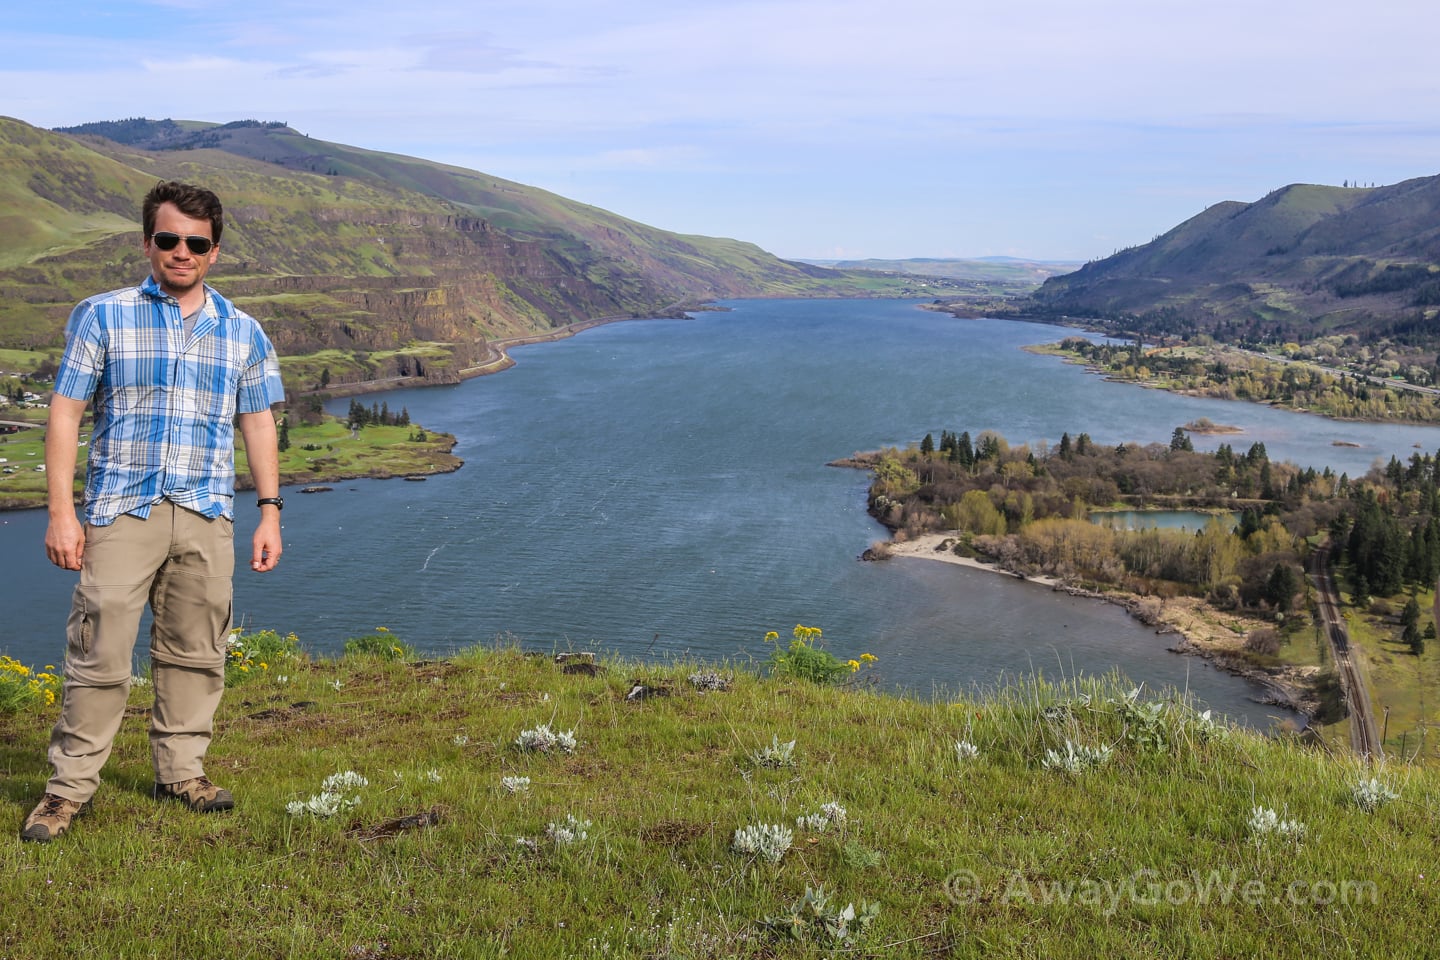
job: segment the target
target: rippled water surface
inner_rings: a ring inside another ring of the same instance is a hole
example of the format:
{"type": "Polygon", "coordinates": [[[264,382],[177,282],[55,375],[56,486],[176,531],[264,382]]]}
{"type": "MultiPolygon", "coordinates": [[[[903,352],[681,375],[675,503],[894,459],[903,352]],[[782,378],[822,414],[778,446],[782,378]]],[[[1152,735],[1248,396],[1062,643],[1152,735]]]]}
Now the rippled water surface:
{"type": "MultiPolygon", "coordinates": [[[[1244,434],[1194,440],[1199,448],[1264,442],[1271,457],[1362,474],[1375,458],[1440,448],[1437,429],[1338,423],[1242,403],[1186,398],[1114,383],[1019,348],[1058,339],[1066,330],[1026,323],[956,319],[896,301],[741,301],[687,320],[630,322],[600,327],[568,340],[519,348],[515,369],[455,386],[389,393],[384,399],[427,427],[456,433],[463,469],[425,482],[353,481],[309,497],[287,490],[285,560],[276,574],[238,574],[235,612],[244,625],[294,631],[315,651],[336,651],[345,639],[384,624],[423,650],[439,652],[508,635],[534,647],[597,647],[633,656],[763,657],[762,635],[801,623],[820,626],[838,654],[875,653],[883,682],[920,692],[985,685],[1018,673],[1124,672],[1139,682],[1186,687],[1217,709],[1261,723],[1275,710],[1254,705],[1248,684],[1166,650],[1166,642],[1105,603],[1076,600],[1001,576],[921,560],[863,563],[856,556],[886,532],[865,513],[865,474],[824,465],[855,451],[918,441],[927,432],[997,429],[1014,442],[1048,440],[1085,430],[1097,443],[1167,442],[1176,426],[1202,417],[1243,428],[1244,434]]],[[[0,543],[6,555],[0,649],[29,662],[53,662],[60,654],[72,575],[48,567],[43,554],[44,512],[0,514],[0,543]]],[[[237,541],[247,543],[255,508],[242,496],[237,541]]]]}

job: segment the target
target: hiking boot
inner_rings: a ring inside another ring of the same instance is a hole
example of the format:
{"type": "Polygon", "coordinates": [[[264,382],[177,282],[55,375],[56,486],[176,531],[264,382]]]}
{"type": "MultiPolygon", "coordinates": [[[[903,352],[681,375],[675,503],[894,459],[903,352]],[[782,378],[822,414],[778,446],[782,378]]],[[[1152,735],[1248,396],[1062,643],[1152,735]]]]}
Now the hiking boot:
{"type": "Polygon", "coordinates": [[[34,808],[25,821],[20,835],[23,840],[45,843],[68,831],[73,820],[88,809],[90,803],[70,800],[47,792],[38,805],[34,808]]]}
{"type": "Polygon", "coordinates": [[[192,811],[204,813],[228,810],[234,806],[234,800],[230,791],[217,786],[205,776],[170,784],[155,783],[154,794],[157,799],[173,799],[185,803],[192,811]]]}

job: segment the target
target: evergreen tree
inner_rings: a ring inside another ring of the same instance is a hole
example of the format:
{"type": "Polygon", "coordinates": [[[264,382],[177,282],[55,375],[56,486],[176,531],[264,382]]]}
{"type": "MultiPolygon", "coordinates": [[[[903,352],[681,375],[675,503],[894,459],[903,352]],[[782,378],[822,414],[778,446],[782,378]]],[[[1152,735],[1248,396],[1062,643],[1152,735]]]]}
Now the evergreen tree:
{"type": "Polygon", "coordinates": [[[283,416],[280,421],[277,445],[280,452],[286,452],[290,447],[290,442],[288,424],[288,416],[283,416]]]}
{"type": "Polygon", "coordinates": [[[928,457],[935,452],[935,444],[932,434],[927,433],[922,440],[920,446],[920,453],[924,456],[928,457]]]}
{"type": "Polygon", "coordinates": [[[1279,611],[1288,611],[1291,607],[1294,597],[1300,588],[1300,578],[1288,564],[1276,563],[1266,583],[1265,598],[1279,611]]]}
{"type": "Polygon", "coordinates": [[[968,468],[975,463],[975,455],[970,434],[966,431],[961,433],[957,440],[955,460],[968,468]]]}

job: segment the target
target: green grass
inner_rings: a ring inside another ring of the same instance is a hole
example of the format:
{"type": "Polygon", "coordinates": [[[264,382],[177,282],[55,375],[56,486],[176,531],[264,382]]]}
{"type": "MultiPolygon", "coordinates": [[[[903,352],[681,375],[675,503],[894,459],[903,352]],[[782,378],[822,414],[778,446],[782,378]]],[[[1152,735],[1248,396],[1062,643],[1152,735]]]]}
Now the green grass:
{"type": "MultiPolygon", "coordinates": [[[[366,426],[355,437],[344,422],[337,419],[328,419],[317,425],[293,425],[290,429],[290,448],[281,455],[280,465],[283,484],[292,484],[363,477],[384,478],[454,471],[462,461],[448,453],[454,442],[453,436],[427,432],[418,426],[366,426]],[[416,438],[423,432],[427,438],[422,441],[416,438]]],[[[236,448],[236,476],[248,476],[248,462],[243,447],[236,448]]]]}
{"type": "MultiPolygon", "coordinates": [[[[1120,681],[1021,682],[976,696],[928,703],[756,674],[734,665],[606,663],[600,675],[566,674],[549,657],[478,647],[445,660],[410,664],[350,658],[270,673],[226,692],[207,771],[238,795],[234,813],[200,816],[150,800],[143,688],[134,694],[93,813],[55,844],[0,844],[0,941],[7,956],[444,957],[812,957],[829,950],[774,940],[757,922],[784,913],[817,885],[844,903],[879,902],[880,916],[857,943],[861,957],[1405,956],[1431,926],[1440,775],[1432,768],[1389,768],[1377,774],[1402,797],[1367,815],[1349,797],[1364,770],[1354,761],[1247,732],[1213,736],[1193,713],[1169,701],[1127,701],[1120,681]],[[846,824],[824,832],[796,831],[794,845],[778,864],[731,852],[735,830],[757,823],[788,825],[830,801],[845,806],[846,824]],[[369,779],[359,806],[332,819],[289,816],[285,806],[316,794],[324,777],[349,769],[369,779]],[[1107,765],[1072,775],[1045,768],[1045,755],[1068,741],[1114,749],[1107,765]],[[577,736],[574,754],[536,755],[513,746],[520,732],[543,724],[577,736]],[[1305,823],[1305,838],[1256,837],[1246,825],[1256,805],[1305,823]],[[592,822],[585,840],[561,848],[546,838],[546,826],[571,816],[592,822]],[[796,741],[794,766],[763,767],[750,757],[775,739],[796,741]],[[686,678],[700,668],[729,677],[730,689],[701,694],[686,678]],[[387,821],[434,811],[439,824],[382,835],[387,821]],[[626,702],[635,680],[669,694],[626,702]],[[528,793],[506,793],[503,776],[530,777],[528,793]],[[979,757],[959,761],[955,740],[976,744],[979,757]]],[[[15,829],[43,787],[50,708],[0,718],[1,800],[15,829]]]]}
{"type": "MultiPolygon", "coordinates": [[[[333,418],[316,425],[304,425],[292,418],[290,449],[280,455],[281,482],[290,485],[364,477],[388,478],[449,472],[459,468],[461,460],[448,452],[455,442],[452,435],[425,431],[418,424],[407,427],[366,427],[354,438],[344,422],[333,418]],[[424,431],[425,441],[417,438],[424,431]]],[[[13,475],[0,472],[0,509],[39,508],[46,505],[46,474],[33,468],[44,463],[44,429],[32,429],[0,437],[0,457],[9,461],[0,467],[15,467],[13,475]]],[[[238,480],[249,481],[248,461],[237,430],[236,475],[238,480]]],[[[83,471],[85,451],[81,450],[75,488],[78,494],[83,488],[83,471]]],[[[89,422],[82,428],[82,437],[89,438],[89,422]]]]}
{"type": "MultiPolygon", "coordinates": [[[[1365,675],[1377,724],[1383,727],[1386,751],[1413,755],[1418,749],[1426,760],[1440,759],[1440,737],[1435,736],[1432,729],[1440,719],[1437,702],[1440,697],[1440,642],[1428,641],[1422,654],[1416,656],[1399,639],[1401,628],[1396,620],[1406,597],[1390,599],[1397,616],[1388,618],[1352,611],[1348,624],[1352,643],[1362,651],[1365,659],[1365,675]]],[[[1417,596],[1426,621],[1433,604],[1433,593],[1426,591],[1417,596]]]]}
{"type": "MultiPolygon", "coordinates": [[[[0,465],[0,507],[31,506],[43,506],[45,502],[47,477],[45,473],[36,471],[36,467],[44,464],[44,428],[24,429],[14,434],[0,434],[0,458],[8,461],[0,465]],[[13,468],[14,473],[3,473],[5,468],[13,468]]],[[[0,412],[0,419],[18,420],[22,418],[29,419],[36,411],[23,411],[9,407],[0,412]]]]}

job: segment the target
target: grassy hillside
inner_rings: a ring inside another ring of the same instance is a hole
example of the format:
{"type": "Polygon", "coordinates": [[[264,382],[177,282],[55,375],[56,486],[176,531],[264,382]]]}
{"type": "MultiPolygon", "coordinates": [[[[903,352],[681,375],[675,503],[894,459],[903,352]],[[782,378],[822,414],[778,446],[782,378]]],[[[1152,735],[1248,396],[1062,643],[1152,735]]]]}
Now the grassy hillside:
{"type": "Polygon", "coordinates": [[[1154,240],[1046,282],[1021,309],[1045,314],[1083,316],[1121,321],[1142,332],[1175,336],[1214,333],[1226,339],[1308,340],[1331,332],[1376,337],[1401,329],[1413,340],[1435,318],[1440,291],[1440,176],[1367,189],[1300,184],[1285,187],[1254,203],[1220,202],[1154,240]]]}
{"type": "Polygon", "coordinates": [[[0,205],[7,229],[0,230],[0,347],[37,349],[56,346],[69,308],[82,296],[134,282],[146,272],[139,247],[138,210],[143,193],[159,178],[181,178],[211,185],[226,203],[227,226],[213,278],[219,288],[262,318],[282,354],[304,356],[331,348],[346,353],[358,379],[404,376],[444,382],[488,356],[488,340],[537,334],[588,318],[666,315],[713,297],[757,295],[866,295],[904,284],[782,261],[745,242],[672,234],[536,189],[452,166],[315,140],[280,124],[245,122],[230,124],[136,120],[88,125],[72,133],[44,132],[17,120],[0,117],[0,205]],[[445,356],[420,358],[404,353],[408,343],[447,344],[445,356]]]}
{"type": "MultiPolygon", "coordinates": [[[[150,799],[145,723],[148,689],[136,689],[93,813],[48,846],[0,843],[5,910],[0,928],[5,955],[301,957],[814,957],[839,953],[889,957],[1413,956],[1431,921],[1440,780],[1431,768],[1372,769],[1300,745],[1218,725],[1172,698],[1111,681],[1030,682],[930,703],[758,674],[734,665],[554,662],[510,648],[466,650],[445,661],[387,661],[404,642],[380,628],[356,643],[381,655],[325,663],[291,659],[280,636],[242,638],[207,771],[237,794],[235,812],[201,817],[150,799]],[[335,793],[359,804],[317,817],[324,779],[350,771],[365,779],[335,793]],[[574,734],[574,751],[522,749],[543,727],[574,734]],[[765,826],[771,838],[737,851],[736,832],[765,826]],[[825,910],[802,909],[808,887],[831,898],[825,910]]],[[[43,787],[45,738],[55,707],[33,706],[0,720],[5,819],[16,827],[43,787]]]]}

